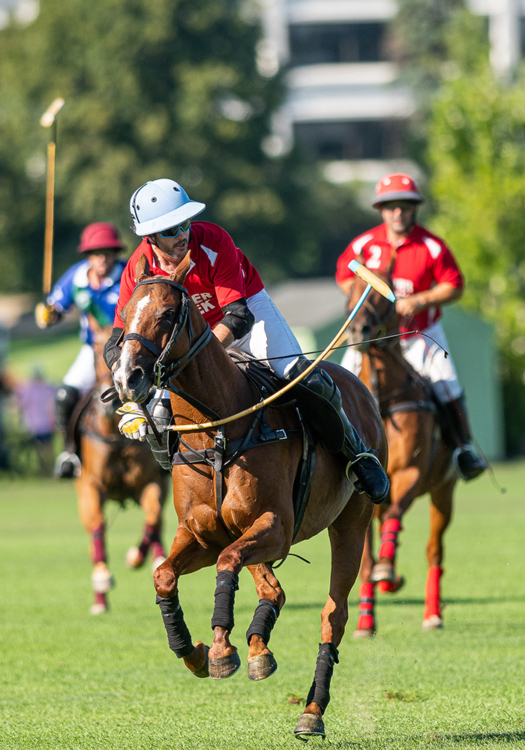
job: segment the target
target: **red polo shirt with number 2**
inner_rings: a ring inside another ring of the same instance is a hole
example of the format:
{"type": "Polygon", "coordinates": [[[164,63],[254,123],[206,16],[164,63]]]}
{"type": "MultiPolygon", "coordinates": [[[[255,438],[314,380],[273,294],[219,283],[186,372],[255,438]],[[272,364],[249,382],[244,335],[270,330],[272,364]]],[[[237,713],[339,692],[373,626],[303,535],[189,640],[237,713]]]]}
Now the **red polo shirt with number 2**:
{"type": "MultiPolygon", "coordinates": [[[[428,290],[437,284],[445,282],[457,288],[463,288],[464,282],[461,272],[450,250],[442,240],[422,227],[415,224],[409,236],[397,249],[393,270],[391,274],[396,297],[400,298],[428,290]]],[[[387,238],[386,225],[382,224],[352,240],[337,262],[336,282],[339,284],[355,275],[347,268],[351,260],[356,259],[375,272],[386,273],[392,257],[393,248],[387,238]]],[[[417,314],[411,319],[402,318],[399,331],[404,332],[415,329],[424,330],[441,318],[441,308],[432,307],[417,314]]]]}
{"type": "MultiPolygon", "coordinates": [[[[212,223],[199,221],[192,222],[189,246],[191,263],[190,269],[185,278],[184,286],[207,322],[213,327],[225,316],[221,308],[243,297],[248,298],[260,292],[264,287],[259,274],[224,229],[212,223]]],[[[151,245],[144,239],[130,258],[121,276],[120,293],[115,316],[114,327],[124,328],[120,313],[129,300],[136,284],[136,265],[143,254],[148,260],[152,275],[169,275],[157,265],[151,245]]]]}

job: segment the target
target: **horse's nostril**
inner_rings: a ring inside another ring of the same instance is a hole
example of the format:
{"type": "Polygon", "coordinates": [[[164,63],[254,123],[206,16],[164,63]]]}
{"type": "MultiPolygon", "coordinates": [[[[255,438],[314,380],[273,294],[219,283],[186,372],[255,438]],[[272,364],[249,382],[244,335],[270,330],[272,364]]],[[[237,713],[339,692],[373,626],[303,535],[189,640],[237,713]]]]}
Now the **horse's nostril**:
{"type": "Polygon", "coordinates": [[[133,389],[140,383],[145,374],[143,369],[140,367],[135,367],[132,371],[127,379],[127,383],[129,388],[133,389]]]}

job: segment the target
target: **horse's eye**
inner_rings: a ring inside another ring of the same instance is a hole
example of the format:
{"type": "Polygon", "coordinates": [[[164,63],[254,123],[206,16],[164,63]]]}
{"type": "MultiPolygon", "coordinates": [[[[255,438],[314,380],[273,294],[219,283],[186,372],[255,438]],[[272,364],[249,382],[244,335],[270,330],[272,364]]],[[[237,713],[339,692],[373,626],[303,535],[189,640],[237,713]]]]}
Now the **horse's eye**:
{"type": "Polygon", "coordinates": [[[162,317],[163,320],[172,321],[175,315],[175,310],[171,309],[170,309],[163,312],[162,317]]]}

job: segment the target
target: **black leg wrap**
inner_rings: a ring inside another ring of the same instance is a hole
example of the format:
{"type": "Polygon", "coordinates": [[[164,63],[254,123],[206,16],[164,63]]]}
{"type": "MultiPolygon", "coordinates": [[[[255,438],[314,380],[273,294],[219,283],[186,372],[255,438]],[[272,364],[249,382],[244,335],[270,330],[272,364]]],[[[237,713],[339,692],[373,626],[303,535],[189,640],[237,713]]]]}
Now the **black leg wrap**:
{"type": "Polygon", "coordinates": [[[156,602],[160,607],[168,639],[169,646],[179,659],[189,655],[193,650],[193,646],[191,636],[184,620],[183,612],[180,606],[178,595],[172,598],[162,598],[157,595],[156,602]]]}
{"type": "Polygon", "coordinates": [[[218,572],[217,579],[217,584],[215,592],[215,604],[211,624],[212,630],[216,627],[221,627],[230,632],[234,629],[234,605],[235,593],[238,589],[238,575],[230,571],[225,571],[218,572]]]}
{"type": "Polygon", "coordinates": [[[279,609],[270,599],[261,599],[255,611],[254,616],[246,635],[247,641],[249,646],[251,636],[256,635],[260,637],[267,646],[270,639],[271,632],[279,615],[279,609]]]}
{"type": "Polygon", "coordinates": [[[324,713],[330,701],[330,695],[329,691],[334,665],[334,663],[338,663],[338,649],[331,643],[320,644],[319,648],[314,679],[307,698],[306,705],[314,702],[318,704],[324,713]]]}

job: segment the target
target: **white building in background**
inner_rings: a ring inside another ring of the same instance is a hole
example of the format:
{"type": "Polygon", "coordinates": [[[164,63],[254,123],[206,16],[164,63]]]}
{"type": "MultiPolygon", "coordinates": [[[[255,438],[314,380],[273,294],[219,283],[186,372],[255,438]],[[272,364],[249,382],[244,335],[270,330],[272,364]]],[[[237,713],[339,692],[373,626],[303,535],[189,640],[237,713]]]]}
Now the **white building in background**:
{"type": "Polygon", "coordinates": [[[26,25],[32,22],[38,17],[39,11],[39,0],[0,0],[0,29],[4,28],[12,22],[22,25],[26,25]]]}
{"type": "MultiPolygon", "coordinates": [[[[416,106],[410,90],[400,79],[397,65],[393,62],[389,45],[388,26],[397,11],[397,0],[264,0],[263,20],[265,37],[258,50],[259,68],[264,75],[273,75],[283,64],[290,68],[287,78],[288,93],[284,107],[274,120],[274,135],[265,142],[267,153],[277,155],[286,151],[297,141],[311,158],[325,162],[325,175],[333,182],[361,181],[374,183],[388,170],[407,170],[417,175],[417,168],[406,160],[403,134],[416,106]]],[[[491,46],[491,62],[502,79],[510,80],[523,52],[525,0],[468,0],[472,11],[488,17],[491,46]]]]}

